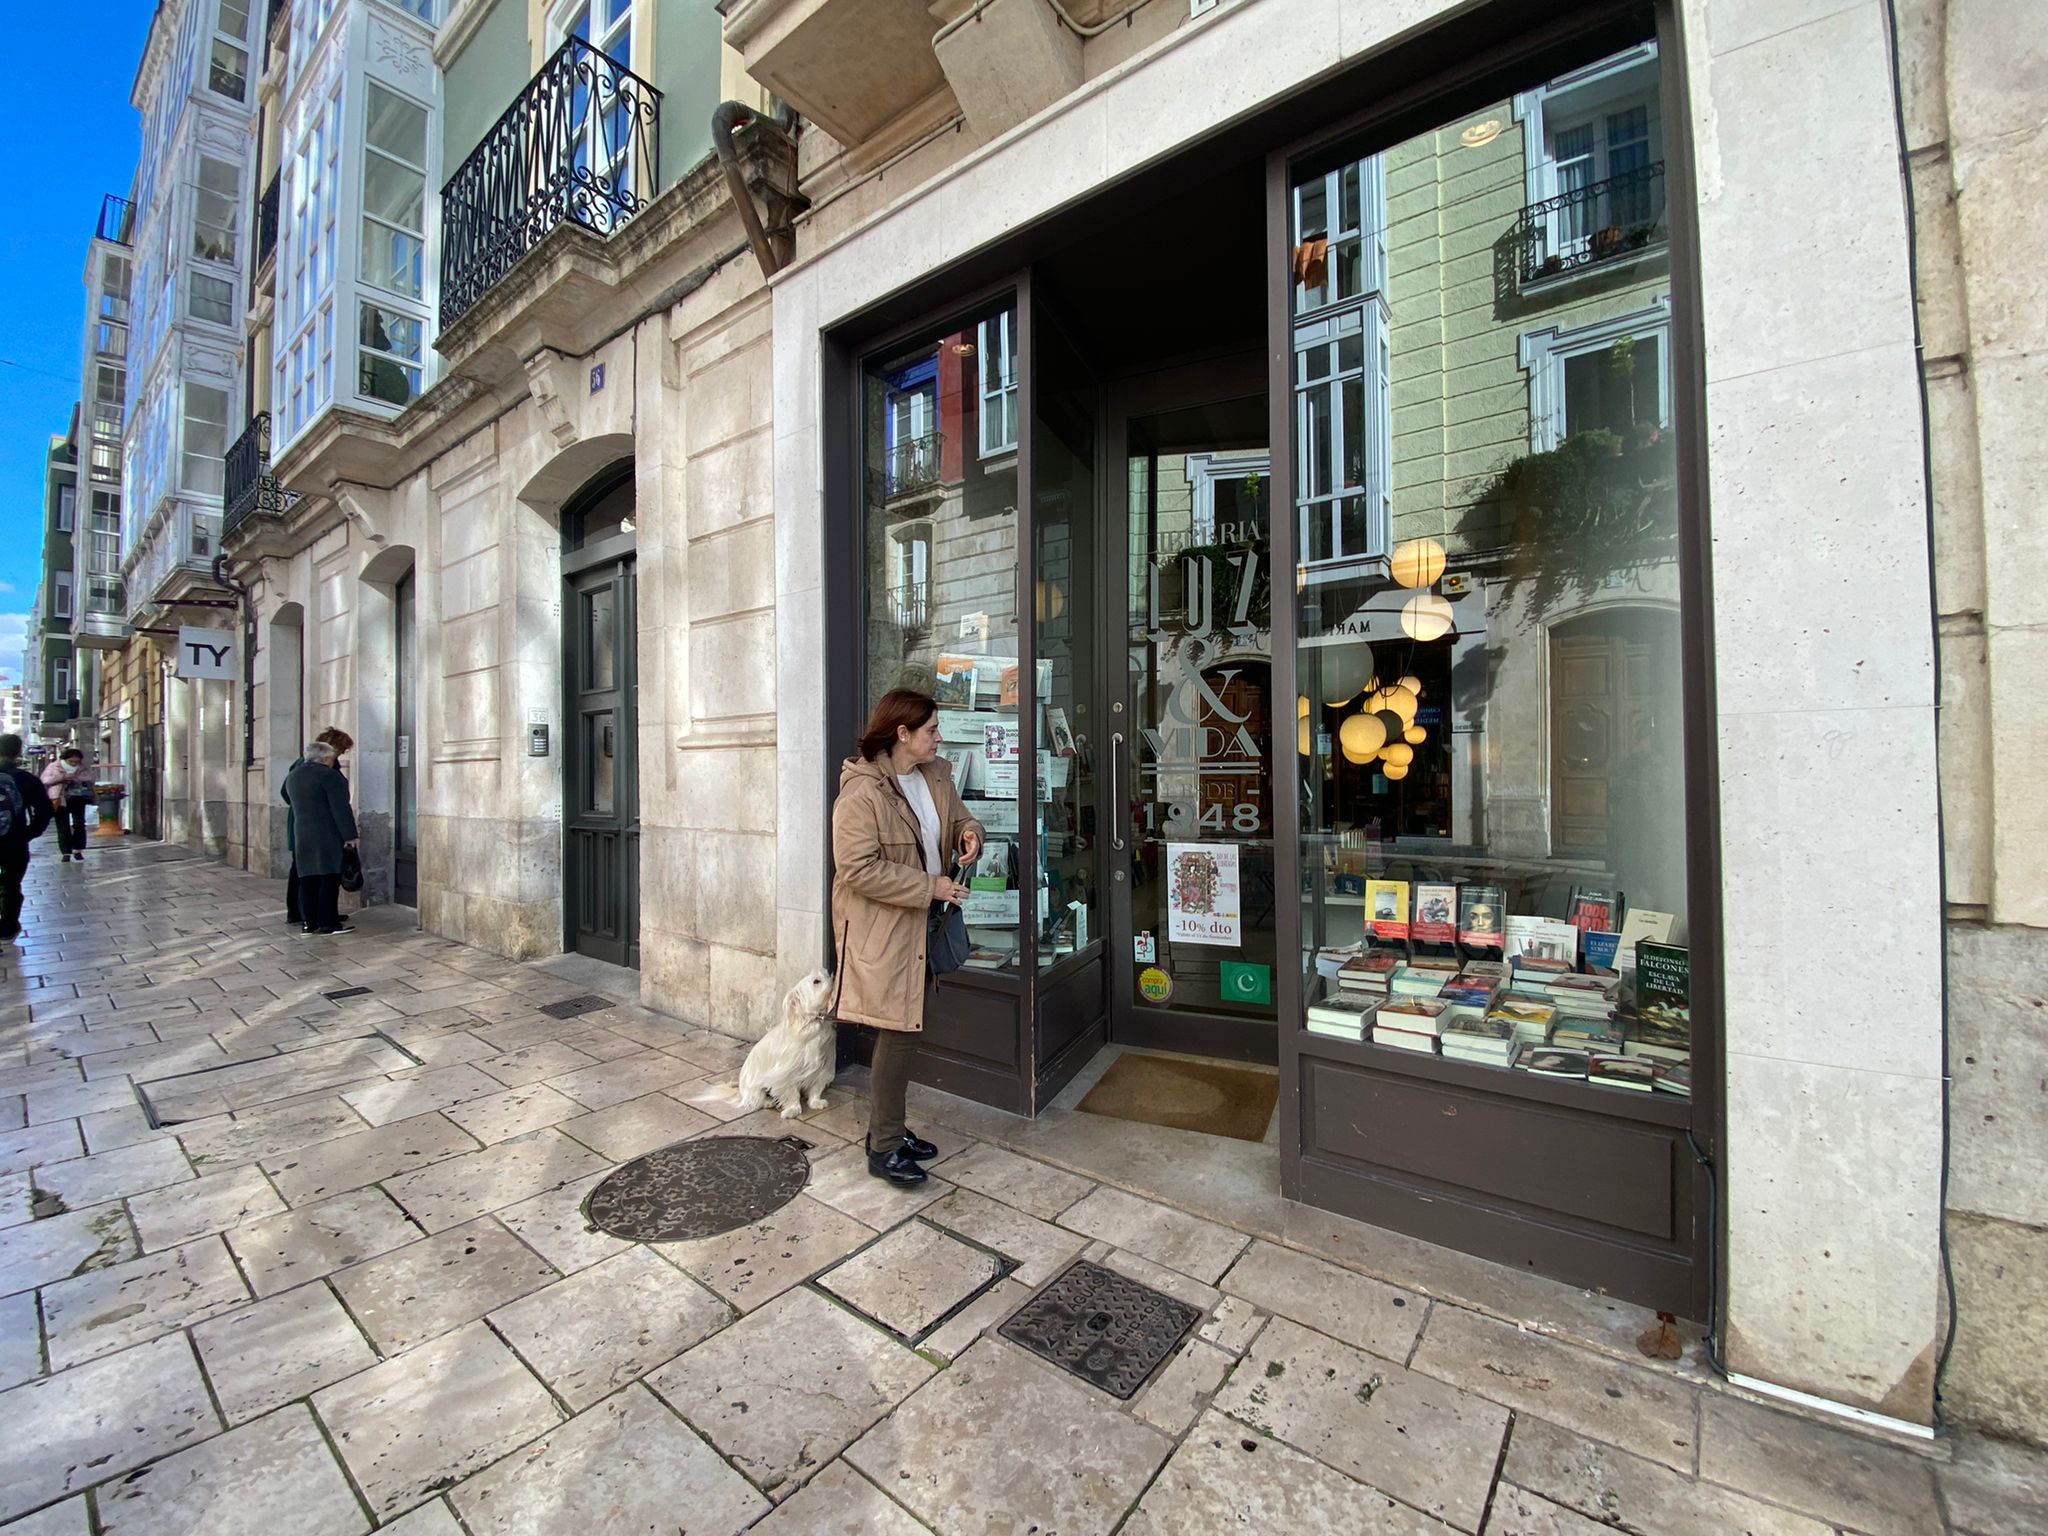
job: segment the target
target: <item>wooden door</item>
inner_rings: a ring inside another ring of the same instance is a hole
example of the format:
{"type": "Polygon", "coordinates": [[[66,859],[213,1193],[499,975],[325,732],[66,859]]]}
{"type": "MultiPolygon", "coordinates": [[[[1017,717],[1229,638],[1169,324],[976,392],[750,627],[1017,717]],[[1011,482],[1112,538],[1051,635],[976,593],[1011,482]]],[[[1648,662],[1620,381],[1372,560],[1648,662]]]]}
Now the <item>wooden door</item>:
{"type": "Polygon", "coordinates": [[[1623,632],[1581,632],[1554,634],[1551,653],[1552,735],[1552,840],[1559,851],[1605,852],[1611,846],[1613,778],[1652,708],[1651,690],[1652,648],[1646,639],[1623,632]]]}

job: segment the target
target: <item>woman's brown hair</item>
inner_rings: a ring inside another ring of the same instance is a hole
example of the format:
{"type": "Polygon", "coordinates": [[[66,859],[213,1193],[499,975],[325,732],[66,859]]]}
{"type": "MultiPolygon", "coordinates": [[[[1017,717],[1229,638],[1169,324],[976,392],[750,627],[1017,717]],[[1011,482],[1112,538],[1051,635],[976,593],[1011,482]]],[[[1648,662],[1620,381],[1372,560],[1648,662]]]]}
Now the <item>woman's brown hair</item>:
{"type": "Polygon", "coordinates": [[[338,755],[344,755],[351,750],[354,744],[354,738],[343,729],[330,727],[322,731],[315,739],[333,746],[338,755]]]}
{"type": "Polygon", "coordinates": [[[866,760],[873,760],[892,749],[897,744],[899,727],[914,732],[924,726],[937,711],[936,701],[931,695],[915,689],[899,688],[888,692],[877,703],[859,742],[859,755],[866,760]]]}

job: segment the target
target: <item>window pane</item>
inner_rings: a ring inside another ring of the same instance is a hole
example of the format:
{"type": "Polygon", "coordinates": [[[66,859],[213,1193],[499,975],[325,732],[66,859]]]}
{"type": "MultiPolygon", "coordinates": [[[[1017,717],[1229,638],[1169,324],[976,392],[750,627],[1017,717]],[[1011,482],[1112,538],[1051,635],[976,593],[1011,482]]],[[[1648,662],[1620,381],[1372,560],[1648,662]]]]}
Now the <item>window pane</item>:
{"type": "Polygon", "coordinates": [[[366,105],[365,138],[370,146],[417,166],[425,165],[428,112],[422,107],[372,82],[366,86],[366,105]]]}
{"type": "Polygon", "coordinates": [[[247,80],[247,53],[242,49],[217,38],[212,41],[209,74],[209,87],[217,93],[239,102],[245,99],[247,80]]]}
{"type": "Polygon", "coordinates": [[[226,448],[229,399],[224,391],[188,382],[184,387],[183,459],[181,481],[186,488],[218,494],[222,486],[222,457],[226,448]]]}
{"type": "MultiPolygon", "coordinates": [[[[1653,58],[1599,80],[1600,97],[1572,115],[1569,89],[1547,93],[1548,143],[1462,130],[1514,114],[1508,99],[1376,153],[1363,182],[1365,227],[1387,230],[1376,281],[1401,298],[1398,328],[1371,296],[1357,303],[1359,345],[1344,347],[1332,497],[1299,506],[1297,757],[1303,785],[1304,982],[1325,1023],[1344,1018],[1338,968],[1354,952],[1381,951],[1395,964],[1505,961],[1405,1040],[1354,1008],[1349,1025],[1368,1046],[1409,1047],[1507,1069],[1515,1051],[1560,1050],[1563,1074],[1586,1076],[1596,1054],[1620,1058],[1617,1075],[1688,1061],[1689,1015],[1665,986],[1688,945],[1677,474],[1667,422],[1669,270],[1616,260],[1579,285],[1576,269],[1639,247],[1630,211],[1659,215],[1661,154],[1653,58]],[[1513,303],[1501,303],[1495,262],[1533,240],[1513,303]],[[1521,202],[1564,199],[1525,219],[1521,202]],[[1611,179],[1643,189],[1631,204],[1611,179]]],[[[1322,492],[1332,403],[1321,383],[1294,393],[1304,492],[1322,492]]],[[[1320,344],[1327,308],[1295,322],[1303,343],[1320,344]]],[[[1350,995],[1384,1004],[1384,987],[1350,995]]],[[[1308,208],[1319,176],[1298,189],[1308,208]]]]}
{"type": "Polygon", "coordinates": [[[196,271],[191,280],[189,311],[193,318],[230,326],[234,321],[233,311],[234,284],[196,271]]]}
{"type": "Polygon", "coordinates": [[[1021,867],[1020,787],[1029,781],[1016,746],[1020,722],[1017,472],[1014,458],[984,459],[982,450],[1001,435],[1009,418],[985,414],[1014,408],[1014,388],[1005,389],[1001,366],[983,353],[1002,352],[1008,310],[972,315],[913,345],[867,361],[863,369],[864,566],[867,603],[864,648],[866,703],[901,685],[932,693],[940,701],[941,750],[971,811],[989,829],[989,851],[977,868],[967,915],[976,969],[1015,968],[1035,877],[1021,867]]]}
{"type": "Polygon", "coordinates": [[[417,230],[423,228],[424,177],[418,172],[402,166],[378,153],[366,153],[363,197],[366,214],[408,229],[417,230]]]}
{"type": "Polygon", "coordinates": [[[218,30],[240,40],[248,40],[249,5],[247,0],[220,0],[218,30]]]}
{"type": "Polygon", "coordinates": [[[423,240],[416,235],[404,233],[366,218],[363,225],[363,280],[398,295],[418,299],[423,293],[423,240]]]}

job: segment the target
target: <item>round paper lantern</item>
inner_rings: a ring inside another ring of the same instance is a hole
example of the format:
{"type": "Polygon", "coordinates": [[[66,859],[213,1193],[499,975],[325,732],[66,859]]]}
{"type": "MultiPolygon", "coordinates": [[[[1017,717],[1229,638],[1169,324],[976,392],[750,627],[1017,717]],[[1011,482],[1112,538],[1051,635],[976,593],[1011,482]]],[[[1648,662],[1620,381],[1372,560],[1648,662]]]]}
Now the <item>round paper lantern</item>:
{"type": "Polygon", "coordinates": [[[1398,781],[1408,776],[1409,768],[1405,765],[1389,763],[1382,771],[1385,777],[1392,781],[1398,781]]]}
{"type": "Polygon", "coordinates": [[[1401,612],[1401,621],[1404,632],[1412,639],[1424,643],[1436,641],[1449,632],[1453,625],[1453,612],[1447,600],[1434,594],[1421,594],[1405,602],[1401,612]]]}
{"type": "Polygon", "coordinates": [[[1330,708],[1339,708],[1355,698],[1366,688],[1371,669],[1370,651],[1362,646],[1346,646],[1325,651],[1324,658],[1322,698],[1330,708]]]}
{"type": "Polygon", "coordinates": [[[1388,738],[1381,719],[1371,715],[1354,714],[1343,721],[1339,729],[1339,739],[1346,756],[1355,762],[1363,762],[1380,750],[1388,738]]]}
{"type": "Polygon", "coordinates": [[[1307,718],[1311,711],[1311,704],[1306,695],[1300,695],[1298,699],[1298,707],[1297,714],[1298,718],[1307,718]]]}
{"type": "Polygon", "coordinates": [[[1404,731],[1414,720],[1419,704],[1416,695],[1405,688],[1397,687],[1383,691],[1384,707],[1402,718],[1404,731]]]}
{"type": "Polygon", "coordinates": [[[1405,767],[1413,763],[1414,749],[1405,743],[1397,741],[1382,748],[1381,756],[1390,764],[1405,767]]]}
{"type": "Polygon", "coordinates": [[[1424,728],[1412,724],[1403,734],[1403,740],[1411,746],[1420,745],[1426,740],[1427,732],[1424,728]]]}
{"type": "Polygon", "coordinates": [[[1445,569],[1446,555],[1442,545],[1432,538],[1425,537],[1407,540],[1396,546],[1391,555],[1391,573],[1398,586],[1414,589],[1426,588],[1437,581],[1445,569]]]}
{"type": "Polygon", "coordinates": [[[1305,714],[1297,720],[1297,743],[1299,756],[1308,757],[1311,752],[1312,721],[1305,714]]]}
{"type": "Polygon", "coordinates": [[[1410,673],[1398,679],[1396,686],[1403,688],[1419,697],[1422,691],[1422,685],[1418,677],[1410,673]]]}
{"type": "Polygon", "coordinates": [[[1383,732],[1383,740],[1388,742],[1397,741],[1404,735],[1408,722],[1397,713],[1391,710],[1381,710],[1373,716],[1381,725],[1383,732]]]}

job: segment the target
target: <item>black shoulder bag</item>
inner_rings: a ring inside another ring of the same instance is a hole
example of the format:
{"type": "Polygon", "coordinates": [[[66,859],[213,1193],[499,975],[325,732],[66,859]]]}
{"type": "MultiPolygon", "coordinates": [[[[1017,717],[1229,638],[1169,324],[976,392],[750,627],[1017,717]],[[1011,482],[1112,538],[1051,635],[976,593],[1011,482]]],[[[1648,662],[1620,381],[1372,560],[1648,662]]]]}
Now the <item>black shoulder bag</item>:
{"type": "MultiPolygon", "coordinates": [[[[971,948],[962,908],[950,903],[933,902],[928,914],[928,964],[934,976],[959,970],[965,963],[971,948]]],[[[952,878],[965,884],[966,867],[955,864],[952,878]]]]}

